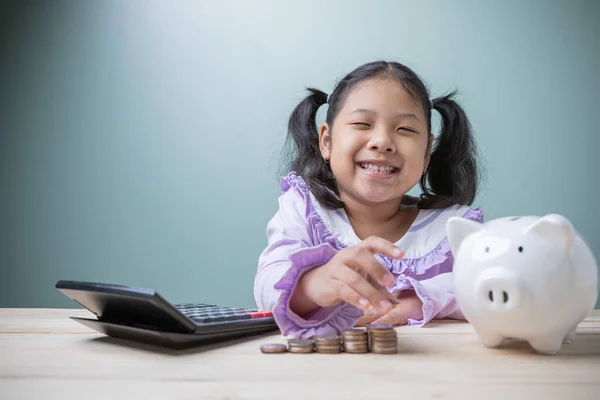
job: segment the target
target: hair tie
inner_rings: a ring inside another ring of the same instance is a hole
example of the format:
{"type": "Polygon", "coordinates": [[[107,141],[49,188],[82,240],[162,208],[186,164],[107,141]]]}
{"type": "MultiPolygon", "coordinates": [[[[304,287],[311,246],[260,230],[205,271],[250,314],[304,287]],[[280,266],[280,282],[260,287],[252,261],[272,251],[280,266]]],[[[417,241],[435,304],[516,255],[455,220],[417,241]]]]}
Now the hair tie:
{"type": "Polygon", "coordinates": [[[329,104],[330,96],[332,95],[329,94],[327,95],[326,104],[329,104]]]}

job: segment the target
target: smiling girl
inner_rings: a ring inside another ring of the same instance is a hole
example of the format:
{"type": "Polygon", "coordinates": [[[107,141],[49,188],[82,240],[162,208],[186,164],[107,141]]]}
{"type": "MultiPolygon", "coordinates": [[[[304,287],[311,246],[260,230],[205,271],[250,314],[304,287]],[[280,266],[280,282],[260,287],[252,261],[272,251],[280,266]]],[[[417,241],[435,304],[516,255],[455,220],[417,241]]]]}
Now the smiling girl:
{"type": "Polygon", "coordinates": [[[279,209],[267,225],[268,244],[260,256],[254,289],[256,302],[260,309],[272,311],[283,334],[303,338],[334,333],[372,322],[422,326],[434,318],[464,318],[455,300],[452,288],[453,259],[446,235],[446,221],[454,215],[483,222],[483,210],[470,208],[476,196],[478,180],[474,142],[465,112],[453,99],[453,94],[430,100],[428,91],[419,77],[409,68],[399,63],[382,61],[363,65],[343,78],[330,95],[315,89],[294,109],[289,121],[289,137],[295,149],[295,157],[280,185],[283,192],[279,198],[279,209]],[[431,131],[431,118],[433,109],[441,114],[441,131],[436,138],[431,131]],[[318,128],[315,123],[317,110],[326,103],[328,108],[325,122],[318,128]],[[420,198],[409,197],[406,193],[419,183],[422,191],[420,198]]]}

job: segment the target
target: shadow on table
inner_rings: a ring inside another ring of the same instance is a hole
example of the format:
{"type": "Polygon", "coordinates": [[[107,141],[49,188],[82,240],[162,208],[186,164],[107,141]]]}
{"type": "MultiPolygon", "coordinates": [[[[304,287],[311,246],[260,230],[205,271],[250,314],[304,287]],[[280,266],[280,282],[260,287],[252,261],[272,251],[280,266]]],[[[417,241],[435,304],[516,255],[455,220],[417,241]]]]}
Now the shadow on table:
{"type": "MultiPolygon", "coordinates": [[[[569,358],[596,357],[600,356],[600,334],[596,333],[585,333],[583,334],[577,334],[572,341],[563,343],[561,349],[554,355],[550,355],[549,357],[569,358]]],[[[497,352],[503,352],[509,354],[534,355],[538,355],[527,341],[507,339],[501,347],[486,349],[487,350],[497,352]]]]}
{"type": "Polygon", "coordinates": [[[155,353],[174,356],[182,356],[196,354],[219,349],[243,343],[248,341],[255,340],[278,334],[279,333],[264,333],[240,338],[200,344],[183,348],[172,348],[150,343],[142,342],[129,339],[106,336],[90,339],[90,342],[105,344],[113,346],[119,346],[124,348],[133,349],[155,353]]]}

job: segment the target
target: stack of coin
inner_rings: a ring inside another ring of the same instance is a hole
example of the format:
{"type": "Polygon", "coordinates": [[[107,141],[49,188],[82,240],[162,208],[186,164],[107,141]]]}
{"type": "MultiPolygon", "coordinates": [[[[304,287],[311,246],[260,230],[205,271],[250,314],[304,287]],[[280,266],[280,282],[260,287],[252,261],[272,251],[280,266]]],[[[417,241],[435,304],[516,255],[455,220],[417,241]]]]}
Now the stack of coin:
{"type": "Polygon", "coordinates": [[[340,336],[333,335],[331,336],[317,336],[315,341],[316,349],[317,353],[329,354],[333,354],[340,353],[342,350],[341,340],[340,336]]]}
{"type": "Polygon", "coordinates": [[[344,351],[348,353],[367,353],[369,349],[368,348],[368,334],[366,330],[360,329],[353,329],[342,332],[342,335],[344,351]]]}
{"type": "Polygon", "coordinates": [[[371,352],[381,354],[394,354],[398,352],[397,334],[392,325],[388,324],[372,324],[367,326],[369,334],[369,343],[371,352]]]}
{"type": "Polygon", "coordinates": [[[292,353],[300,353],[305,354],[314,352],[314,348],[315,340],[288,340],[288,351],[292,353]]]}

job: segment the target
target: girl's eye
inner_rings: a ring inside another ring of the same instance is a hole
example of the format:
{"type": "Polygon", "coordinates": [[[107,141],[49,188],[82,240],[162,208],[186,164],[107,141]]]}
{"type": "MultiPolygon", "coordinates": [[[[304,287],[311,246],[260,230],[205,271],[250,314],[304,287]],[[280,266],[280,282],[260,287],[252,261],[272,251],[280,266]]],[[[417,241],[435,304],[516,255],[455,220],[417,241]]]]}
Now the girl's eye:
{"type": "Polygon", "coordinates": [[[407,127],[401,127],[396,130],[401,131],[399,130],[415,133],[417,133],[414,129],[407,127]]]}
{"type": "Polygon", "coordinates": [[[356,122],[351,124],[352,125],[358,128],[363,129],[367,129],[371,127],[371,125],[367,123],[363,122],[356,122]]]}

